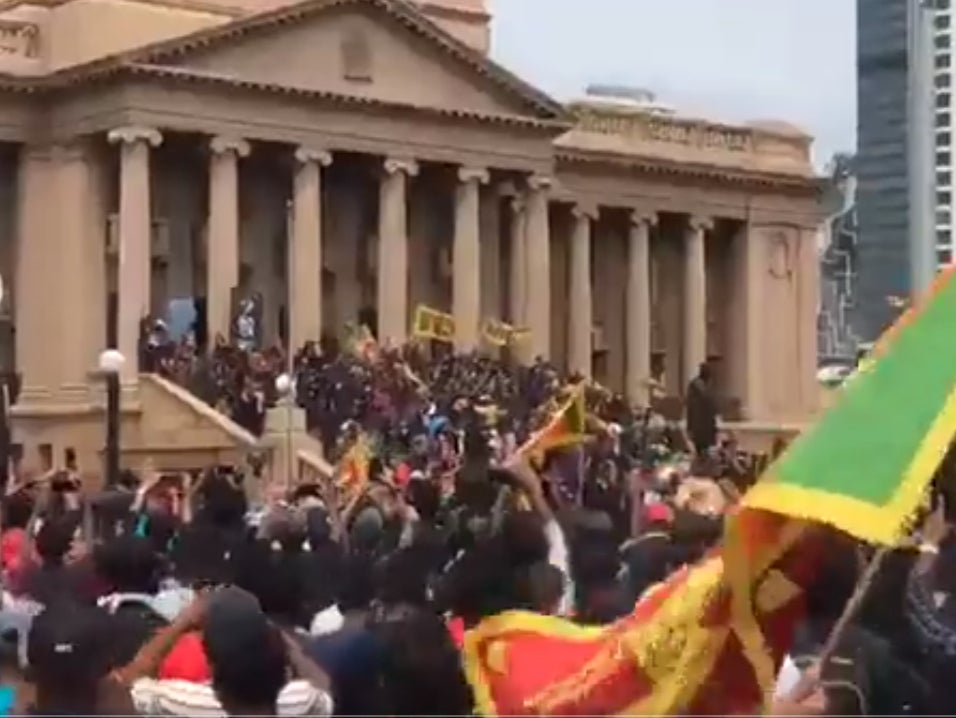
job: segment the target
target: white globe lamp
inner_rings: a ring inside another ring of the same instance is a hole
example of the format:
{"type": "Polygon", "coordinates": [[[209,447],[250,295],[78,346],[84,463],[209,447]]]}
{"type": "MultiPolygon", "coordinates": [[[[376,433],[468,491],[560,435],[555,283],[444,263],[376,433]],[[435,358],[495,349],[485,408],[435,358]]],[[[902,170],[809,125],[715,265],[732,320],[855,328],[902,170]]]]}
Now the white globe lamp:
{"type": "Polygon", "coordinates": [[[288,396],[293,390],[293,378],[287,373],[283,373],[278,376],[275,381],[275,388],[280,396],[288,396]]]}
{"type": "Polygon", "coordinates": [[[123,354],[116,349],[105,349],[99,356],[99,369],[105,374],[119,374],[125,364],[125,358],[123,354]]]}
{"type": "Polygon", "coordinates": [[[108,488],[114,488],[119,481],[120,463],[120,375],[126,360],[123,354],[115,348],[109,348],[100,353],[98,364],[101,372],[105,379],[107,392],[107,404],[105,434],[105,483],[108,488]]]}

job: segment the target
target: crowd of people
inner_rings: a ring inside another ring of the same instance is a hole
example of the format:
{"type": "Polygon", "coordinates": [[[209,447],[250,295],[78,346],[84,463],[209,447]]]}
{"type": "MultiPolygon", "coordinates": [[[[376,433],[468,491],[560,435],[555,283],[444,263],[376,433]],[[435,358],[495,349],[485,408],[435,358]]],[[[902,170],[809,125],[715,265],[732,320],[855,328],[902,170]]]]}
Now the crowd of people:
{"type": "MultiPolygon", "coordinates": [[[[739,452],[733,436],[719,430],[708,367],[688,387],[687,430],[578,377],[564,377],[543,360],[526,367],[499,357],[376,346],[369,352],[309,344],[294,357],[221,340],[203,355],[188,340],[170,343],[157,325],[147,341],[147,366],[181,383],[253,431],[260,430],[264,410],[276,401],[275,377],[290,369],[312,429],[343,468],[358,439],[368,448],[362,480],[293,486],[216,466],[198,474],[165,475],[148,466],[92,496],[68,470],[39,473],[24,464],[9,480],[3,502],[0,559],[3,573],[1,713],[44,715],[466,715],[475,713],[475,693],[459,657],[465,632],[484,618],[515,608],[563,616],[581,625],[604,626],[628,615],[641,597],[681,566],[695,562],[719,544],[724,516],[759,473],[764,460],[739,452]],[[520,450],[576,390],[586,396],[587,436],[538,456],[520,450]],[[249,506],[244,481],[265,481],[263,506],[249,506]]],[[[949,516],[942,508],[930,513],[916,546],[891,553],[837,650],[822,666],[814,662],[859,578],[865,547],[837,539],[807,596],[805,617],[781,669],[772,713],[795,715],[950,713],[956,705],[942,678],[956,661],[949,516]]]]}

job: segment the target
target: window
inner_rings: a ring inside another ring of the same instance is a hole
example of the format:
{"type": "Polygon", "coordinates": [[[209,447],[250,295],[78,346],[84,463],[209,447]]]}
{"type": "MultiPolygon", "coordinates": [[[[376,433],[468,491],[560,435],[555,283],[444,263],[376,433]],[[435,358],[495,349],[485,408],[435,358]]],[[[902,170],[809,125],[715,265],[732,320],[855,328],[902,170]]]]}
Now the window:
{"type": "Polygon", "coordinates": [[[937,263],[940,265],[949,265],[952,260],[952,253],[951,249],[938,249],[936,255],[937,253],[937,263]]]}
{"type": "Polygon", "coordinates": [[[946,10],[950,9],[950,0],[936,0],[935,9],[940,10],[946,10]]]}
{"type": "Polygon", "coordinates": [[[936,202],[938,206],[944,206],[949,207],[952,202],[952,197],[951,192],[947,191],[938,191],[936,194],[936,202]]]}
{"type": "Polygon", "coordinates": [[[943,208],[941,209],[937,209],[936,214],[936,221],[937,225],[949,225],[951,221],[951,214],[949,208],[943,208]]]}
{"type": "Polygon", "coordinates": [[[943,172],[936,172],[936,186],[940,188],[946,188],[950,186],[950,171],[945,171],[943,172]]]}
{"type": "Polygon", "coordinates": [[[947,111],[945,112],[938,112],[936,115],[936,127],[949,127],[951,124],[951,114],[947,111]]]}
{"type": "Polygon", "coordinates": [[[946,131],[936,133],[936,144],[937,148],[945,148],[949,146],[951,142],[951,137],[950,133],[946,131]]]}
{"type": "Polygon", "coordinates": [[[934,27],[938,30],[946,30],[950,28],[950,16],[946,14],[936,14],[934,18],[934,27]]]}
{"type": "Polygon", "coordinates": [[[948,92],[937,92],[935,100],[937,108],[948,108],[951,103],[951,94],[948,92]]]}
{"type": "Polygon", "coordinates": [[[951,163],[951,151],[942,151],[936,153],[936,162],[937,166],[949,166],[951,163]]]}
{"type": "Polygon", "coordinates": [[[950,88],[951,84],[951,76],[947,73],[935,75],[934,81],[936,89],[946,89],[950,88]]]}
{"type": "Polygon", "coordinates": [[[939,229],[936,233],[936,241],[937,245],[949,245],[951,241],[951,233],[949,229],[939,229]]]}
{"type": "Polygon", "coordinates": [[[951,67],[951,56],[947,53],[936,55],[934,59],[935,69],[945,69],[951,67]]]}
{"type": "Polygon", "coordinates": [[[936,49],[940,50],[944,50],[949,48],[950,44],[950,39],[948,35],[934,35],[934,45],[936,49]]]}

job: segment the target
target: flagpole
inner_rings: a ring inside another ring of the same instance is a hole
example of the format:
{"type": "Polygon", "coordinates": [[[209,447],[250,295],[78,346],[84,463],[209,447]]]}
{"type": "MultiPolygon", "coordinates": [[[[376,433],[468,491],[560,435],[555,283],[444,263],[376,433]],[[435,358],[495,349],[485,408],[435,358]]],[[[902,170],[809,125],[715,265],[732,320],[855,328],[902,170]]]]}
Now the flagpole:
{"type": "MultiPolygon", "coordinates": [[[[881,547],[875,553],[867,565],[859,579],[850,598],[845,605],[841,615],[833,627],[817,658],[817,664],[821,672],[837,649],[849,626],[856,617],[875,580],[884,560],[892,550],[888,547],[881,547]]],[[[815,678],[808,677],[806,671],[791,693],[789,699],[798,702],[804,700],[815,689],[819,679],[819,673],[815,678]]]]}

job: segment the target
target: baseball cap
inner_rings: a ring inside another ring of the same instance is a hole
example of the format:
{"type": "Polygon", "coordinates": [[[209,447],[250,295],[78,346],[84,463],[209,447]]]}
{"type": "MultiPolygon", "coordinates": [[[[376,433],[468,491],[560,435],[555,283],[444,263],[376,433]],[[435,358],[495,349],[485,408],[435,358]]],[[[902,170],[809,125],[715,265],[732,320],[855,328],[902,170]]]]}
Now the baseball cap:
{"type": "Polygon", "coordinates": [[[667,504],[657,502],[647,505],[644,509],[644,520],[648,523],[671,523],[673,520],[673,512],[667,504]]]}
{"type": "Polygon", "coordinates": [[[110,616],[102,609],[76,601],[64,600],[48,605],[33,621],[28,636],[27,655],[32,674],[38,682],[52,681],[72,684],[99,680],[110,668],[110,616]]]}
{"type": "Polygon", "coordinates": [[[268,620],[255,596],[237,587],[225,587],[214,592],[210,598],[202,632],[203,644],[211,666],[220,665],[242,652],[257,652],[270,638],[271,628],[268,620]]]}

